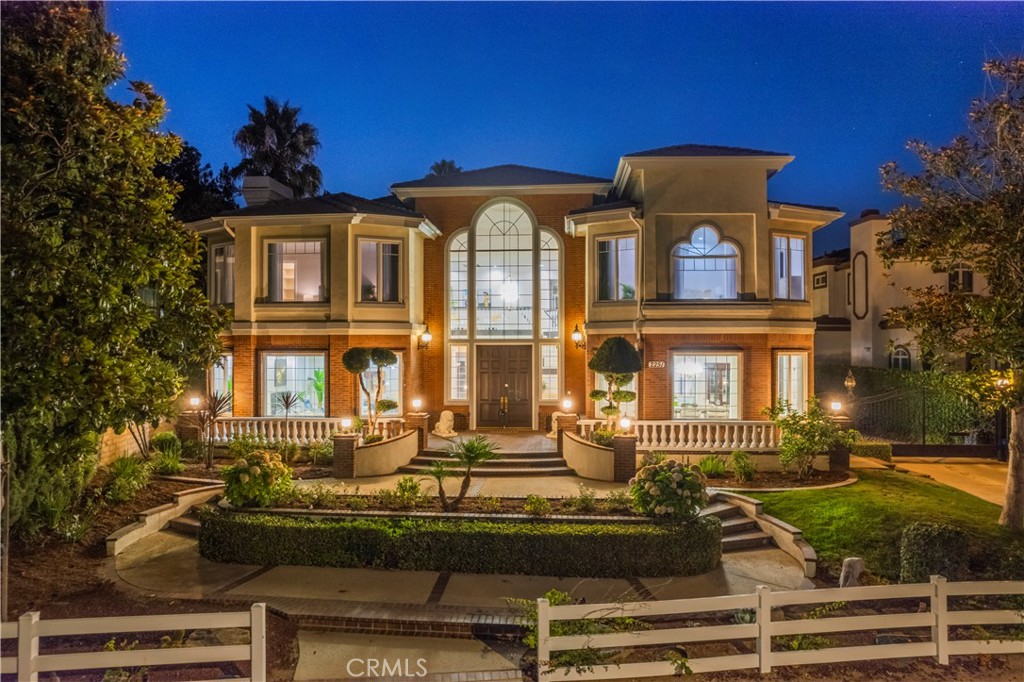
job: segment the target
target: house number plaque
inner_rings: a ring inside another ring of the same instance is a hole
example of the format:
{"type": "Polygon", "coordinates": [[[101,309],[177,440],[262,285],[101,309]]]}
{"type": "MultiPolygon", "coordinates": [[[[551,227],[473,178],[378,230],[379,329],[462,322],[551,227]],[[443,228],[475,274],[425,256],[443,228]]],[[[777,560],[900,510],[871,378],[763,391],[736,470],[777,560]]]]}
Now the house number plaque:
{"type": "Polygon", "coordinates": [[[666,367],[666,361],[652,361],[647,362],[647,367],[651,369],[662,369],[666,367]]]}

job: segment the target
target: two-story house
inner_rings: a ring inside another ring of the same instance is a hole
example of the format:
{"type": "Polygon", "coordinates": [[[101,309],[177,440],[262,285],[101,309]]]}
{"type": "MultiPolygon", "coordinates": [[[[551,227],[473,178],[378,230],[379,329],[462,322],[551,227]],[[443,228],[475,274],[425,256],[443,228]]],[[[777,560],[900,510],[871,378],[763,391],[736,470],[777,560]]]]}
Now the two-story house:
{"type": "Polygon", "coordinates": [[[682,145],[623,155],[612,180],[511,164],[396,183],[387,197],[369,200],[341,193],[294,201],[278,182],[248,177],[243,190],[248,207],[191,224],[209,240],[210,300],[234,309],[234,322],[224,340],[228,355],[210,373],[211,389],[233,393],[235,417],[280,417],[277,397],[285,392],[299,393],[302,405],[291,414],[340,418],[366,411],[354,378],[341,365],[341,355],[352,346],[386,346],[399,354],[400,364],[389,369],[384,392],[408,412],[416,399],[435,417],[445,408],[458,414],[461,428],[514,427],[541,429],[567,398],[578,413],[597,414],[587,394],[602,381],[587,369],[587,361],[603,339],[618,334],[637,342],[646,363],[635,384],[639,399],[629,409],[636,418],[655,420],[759,420],[763,408],[780,398],[801,405],[813,391],[814,324],[809,284],[813,232],[843,215],[835,209],[769,200],[768,180],[794,159],[787,154],[718,146],[682,145]]]}

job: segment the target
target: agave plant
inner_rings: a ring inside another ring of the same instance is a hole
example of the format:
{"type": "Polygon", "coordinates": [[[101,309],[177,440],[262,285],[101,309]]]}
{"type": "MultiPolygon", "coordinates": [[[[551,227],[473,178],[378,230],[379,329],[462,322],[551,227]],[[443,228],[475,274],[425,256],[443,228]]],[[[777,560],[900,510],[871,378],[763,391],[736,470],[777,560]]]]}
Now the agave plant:
{"type": "Polygon", "coordinates": [[[231,411],[232,397],[230,393],[226,394],[216,392],[206,396],[202,407],[185,415],[189,424],[196,427],[206,442],[206,469],[213,469],[213,432],[217,421],[231,411]]]}
{"type": "Polygon", "coordinates": [[[276,400],[277,406],[281,408],[285,413],[285,419],[287,420],[290,415],[290,411],[301,404],[302,400],[300,395],[291,391],[287,391],[277,395],[276,400]]]}

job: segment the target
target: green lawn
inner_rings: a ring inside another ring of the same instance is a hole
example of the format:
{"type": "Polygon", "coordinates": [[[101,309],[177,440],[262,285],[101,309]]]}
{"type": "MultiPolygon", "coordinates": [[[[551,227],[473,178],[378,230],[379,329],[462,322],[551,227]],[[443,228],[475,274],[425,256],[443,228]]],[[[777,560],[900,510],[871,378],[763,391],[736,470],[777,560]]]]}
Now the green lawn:
{"type": "Polygon", "coordinates": [[[804,530],[804,538],[817,550],[821,566],[835,575],[844,557],[857,556],[863,558],[867,569],[875,575],[889,581],[898,581],[900,533],[903,527],[915,521],[946,523],[963,528],[968,534],[970,545],[970,564],[972,572],[979,578],[995,568],[1011,543],[1024,541],[1024,534],[1012,532],[998,525],[999,507],[968,494],[924,478],[891,471],[861,470],[856,473],[861,480],[852,485],[833,489],[776,493],[750,493],[764,502],[764,512],[804,530]]]}

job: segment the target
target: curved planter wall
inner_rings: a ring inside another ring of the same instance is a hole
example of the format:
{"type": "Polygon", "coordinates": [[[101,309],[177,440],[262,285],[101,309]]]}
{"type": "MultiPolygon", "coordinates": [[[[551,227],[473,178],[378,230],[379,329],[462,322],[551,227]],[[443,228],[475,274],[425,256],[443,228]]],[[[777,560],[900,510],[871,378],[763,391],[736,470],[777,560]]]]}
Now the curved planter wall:
{"type": "Polygon", "coordinates": [[[601,446],[582,439],[577,435],[567,431],[563,431],[563,456],[568,466],[574,470],[581,477],[595,480],[608,481],[614,481],[614,449],[601,446]]]}
{"type": "Polygon", "coordinates": [[[397,437],[369,445],[356,448],[354,455],[353,470],[354,477],[369,477],[393,474],[401,467],[407,465],[418,453],[418,439],[416,430],[410,430],[397,437]]]}

